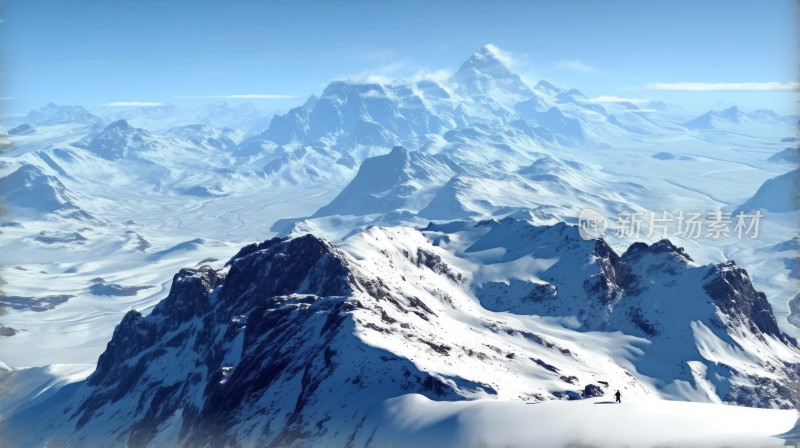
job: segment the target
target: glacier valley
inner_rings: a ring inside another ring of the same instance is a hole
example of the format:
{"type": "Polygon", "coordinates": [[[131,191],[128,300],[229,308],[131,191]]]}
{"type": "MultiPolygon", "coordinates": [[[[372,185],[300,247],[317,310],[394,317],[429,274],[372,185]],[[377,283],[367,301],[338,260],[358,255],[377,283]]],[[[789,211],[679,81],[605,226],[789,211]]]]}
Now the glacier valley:
{"type": "Polygon", "coordinates": [[[0,444],[17,447],[71,446],[353,446],[777,446],[800,441],[800,274],[798,254],[798,117],[735,107],[698,114],[676,104],[592,100],[576,89],[545,80],[531,85],[510,70],[489,44],[471,55],[450,78],[381,81],[337,80],[286,113],[270,116],[249,105],[212,104],[188,110],[170,106],[97,109],[49,104],[22,117],[5,117],[1,123],[0,183],[3,293],[0,297],[0,444]],[[646,230],[650,213],[724,213],[732,219],[729,234],[710,236],[646,230]],[[599,239],[582,238],[579,216],[586,208],[607,219],[611,226],[599,239]],[[739,237],[734,229],[738,212],[760,215],[759,228],[739,237]],[[641,233],[615,232],[618,216],[643,215],[641,233]],[[612,403],[618,389],[623,403],[612,403]]]}

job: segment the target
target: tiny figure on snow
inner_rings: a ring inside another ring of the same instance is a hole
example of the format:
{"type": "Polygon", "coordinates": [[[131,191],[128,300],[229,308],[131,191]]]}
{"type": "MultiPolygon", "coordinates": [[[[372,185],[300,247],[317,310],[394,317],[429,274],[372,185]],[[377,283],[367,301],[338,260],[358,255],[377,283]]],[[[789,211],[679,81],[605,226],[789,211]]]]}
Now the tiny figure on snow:
{"type": "Polygon", "coordinates": [[[617,390],[615,394],[614,394],[616,399],[616,403],[621,403],[621,394],[619,390],[617,390]]]}

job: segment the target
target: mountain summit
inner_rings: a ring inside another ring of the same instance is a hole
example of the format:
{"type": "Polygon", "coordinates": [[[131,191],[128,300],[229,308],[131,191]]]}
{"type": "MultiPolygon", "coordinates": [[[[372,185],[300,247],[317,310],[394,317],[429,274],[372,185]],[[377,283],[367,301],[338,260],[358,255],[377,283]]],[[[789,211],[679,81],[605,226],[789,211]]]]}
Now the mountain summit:
{"type": "MultiPolygon", "coordinates": [[[[636,243],[620,256],[602,240],[582,241],[574,225],[537,226],[528,221],[508,218],[501,221],[457,222],[429,226],[426,230],[372,227],[337,246],[310,234],[289,238],[276,238],[242,248],[221,270],[205,266],[179,271],[168,294],[147,316],[130,310],[119,323],[92,376],[49,400],[41,400],[3,423],[4,438],[13,446],[100,445],[107,439],[126,446],[251,446],[254,439],[262,446],[369,446],[374,433],[387,428],[386,402],[400,397],[455,402],[481,398],[532,402],[602,397],[618,387],[626,396],[637,400],[660,397],[788,409],[796,407],[800,398],[789,386],[798,382],[796,368],[800,353],[795,343],[779,331],[766,296],[754,290],[746,272],[732,264],[695,266],[685,252],[665,240],[651,245],[636,243]],[[464,257],[494,249],[502,266],[519,259],[559,260],[540,273],[536,282],[515,278],[474,283],[482,274],[478,264],[442,247],[455,245],[464,257]],[[580,331],[525,318],[532,309],[545,316],[577,316],[580,331]]],[[[399,160],[408,156],[398,148],[390,156],[399,160]]]]}
{"type": "Polygon", "coordinates": [[[466,72],[471,70],[478,71],[489,74],[489,73],[505,75],[511,74],[507,66],[503,61],[503,56],[501,56],[498,48],[490,44],[488,44],[478,50],[466,61],[459,67],[459,72],[466,72]]]}
{"type": "Polygon", "coordinates": [[[498,50],[495,46],[490,44],[481,48],[462,64],[458,71],[451,77],[451,81],[457,85],[457,92],[467,97],[490,97],[496,99],[508,98],[517,101],[531,98],[534,94],[518,75],[509,70],[498,50]]]}

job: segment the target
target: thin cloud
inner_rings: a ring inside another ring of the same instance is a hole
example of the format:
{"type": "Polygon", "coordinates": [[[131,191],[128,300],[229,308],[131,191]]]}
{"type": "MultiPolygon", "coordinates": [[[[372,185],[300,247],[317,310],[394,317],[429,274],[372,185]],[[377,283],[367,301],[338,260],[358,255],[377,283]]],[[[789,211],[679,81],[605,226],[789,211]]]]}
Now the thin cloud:
{"type": "MultiPolygon", "coordinates": [[[[378,74],[368,71],[363,72],[352,76],[341,75],[333,78],[332,81],[338,81],[373,84],[391,84],[395,79],[382,74],[378,74]]],[[[324,82],[319,85],[323,88],[330,83],[324,82]]]]}
{"type": "Polygon", "coordinates": [[[518,60],[511,53],[499,48],[495,45],[490,43],[485,45],[503,64],[510,68],[518,64],[518,60]]]}
{"type": "Polygon", "coordinates": [[[418,68],[408,59],[400,59],[380,66],[368,69],[353,75],[339,75],[332,79],[335,81],[347,81],[369,83],[377,83],[386,84],[390,83],[394,80],[403,78],[403,74],[418,68]]]}
{"type": "Polygon", "coordinates": [[[575,71],[579,72],[588,73],[595,72],[596,68],[589,64],[582,61],[578,59],[572,59],[570,60],[564,60],[558,61],[554,64],[557,69],[575,71]]]}
{"type": "Polygon", "coordinates": [[[676,83],[650,83],[645,86],[646,89],[651,90],[682,91],[693,91],[697,92],[710,91],[781,91],[800,90],[800,83],[796,82],[752,82],[730,83],[686,82],[680,82],[676,83]]]}
{"type": "Polygon", "coordinates": [[[114,107],[156,107],[165,106],[165,103],[157,102],[151,102],[129,101],[118,101],[116,102],[112,102],[103,104],[103,106],[114,107]]]}
{"type": "Polygon", "coordinates": [[[278,94],[232,94],[230,95],[210,95],[188,96],[173,96],[172,99],[287,99],[296,98],[292,95],[278,94]]]}
{"type": "Polygon", "coordinates": [[[452,76],[452,71],[448,70],[442,70],[432,71],[425,69],[417,72],[411,79],[416,82],[424,80],[435,81],[440,83],[445,81],[452,76]]]}
{"type": "Polygon", "coordinates": [[[16,98],[10,97],[0,97],[0,100],[13,100],[16,98]]]}
{"type": "Polygon", "coordinates": [[[636,98],[631,98],[621,97],[610,95],[602,95],[597,97],[588,99],[587,102],[602,103],[629,102],[630,103],[646,103],[650,101],[646,99],[636,98]]]}

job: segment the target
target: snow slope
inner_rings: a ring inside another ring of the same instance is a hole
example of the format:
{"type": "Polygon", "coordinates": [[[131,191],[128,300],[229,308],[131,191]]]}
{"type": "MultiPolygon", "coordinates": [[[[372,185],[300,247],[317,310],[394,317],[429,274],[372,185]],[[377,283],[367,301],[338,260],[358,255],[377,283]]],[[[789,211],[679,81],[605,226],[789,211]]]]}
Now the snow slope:
{"type": "MultiPolygon", "coordinates": [[[[597,298],[584,295],[584,312],[566,307],[555,319],[485,309],[470,293],[493,263],[471,264],[446,249],[446,242],[466,239],[459,229],[472,228],[481,241],[503,239],[485,225],[457,223],[421,232],[406,228],[374,228],[346,239],[339,249],[308,234],[292,239],[275,239],[244,247],[219,271],[206,266],[183,270],[175,276],[169,296],[146,316],[131,310],[119,324],[93,375],[57,397],[33,402],[35,412],[53,417],[34,420],[32,410],[6,414],[6,444],[32,446],[118,443],[135,446],[266,443],[284,446],[364,444],[386,426],[373,420],[393,397],[418,393],[437,400],[547,401],[602,397],[619,388],[632,401],[674,398],[792,409],[800,400],[789,385],[800,382],[795,369],[800,363],[800,348],[778,331],[767,302],[748,303],[749,283],[744,272],[734,282],[726,265],[711,268],[711,288],[679,262],[664,273],[700,296],[658,314],[625,313],[629,325],[616,324],[624,332],[599,332],[580,320],[592,314],[597,298]],[[671,330],[670,357],[665,357],[665,344],[642,323],[671,330]]],[[[593,293],[596,283],[612,290],[620,279],[607,269],[623,269],[617,256],[601,241],[589,243],[574,236],[570,245],[598,263],[596,270],[567,256],[559,257],[582,274],[593,293]]],[[[667,405],[653,404],[655,412],[675,413],[667,405]]],[[[634,266],[649,267],[653,260],[626,261],[634,266]]],[[[552,262],[544,258],[537,263],[544,274],[552,262]]],[[[564,232],[564,225],[555,225],[542,232],[564,232]]],[[[793,411],[781,427],[788,427],[797,415],[793,411]]],[[[652,247],[652,255],[675,253],[652,247]]],[[[511,246],[508,256],[528,250],[511,246]]],[[[725,437],[711,428],[704,434],[725,437]]],[[[499,253],[472,245],[475,251],[499,253]]],[[[624,291],[616,306],[626,302],[624,291]]]]}
{"type": "MultiPolygon", "coordinates": [[[[250,106],[207,105],[186,111],[174,107],[86,109],[51,105],[3,125],[0,188],[8,212],[0,226],[4,254],[0,360],[14,367],[3,371],[6,428],[25,428],[31,415],[54,412],[23,444],[108,442],[158,445],[213,440],[345,443],[390,436],[398,421],[387,415],[387,399],[405,403],[403,416],[452,405],[418,402],[418,393],[438,401],[479,400],[452,419],[494,425],[480,409],[517,407],[508,401],[584,398],[617,389],[677,425],[685,424],[661,398],[784,408],[797,404],[797,352],[790,337],[800,336],[796,242],[797,215],[789,156],[774,157],[794,136],[796,119],[768,111],[716,110],[695,119],[678,105],[591,100],[579,90],[543,80],[532,86],[510,70],[498,48],[480,48],[448,80],[335,81],[298,107],[272,118],[250,106]],[[758,238],[691,238],[654,234],[628,238],[613,235],[615,216],[623,211],[751,211],[758,208],[764,215],[758,238]],[[241,246],[277,233],[295,237],[240,256],[257,265],[268,257],[321,257],[329,260],[305,277],[306,264],[236,278],[224,264],[241,246]],[[612,222],[603,244],[579,239],[572,225],[583,208],[594,209],[612,222]],[[341,288],[315,290],[311,283],[339,280],[341,288]],[[336,396],[352,396],[356,404],[340,412],[336,396]],[[105,352],[92,379],[80,380],[105,352]],[[190,289],[200,282],[213,292],[190,289]],[[297,349],[292,357],[280,344],[297,349]]],[[[447,443],[491,437],[458,429],[447,443]]],[[[637,443],[605,431],[597,443],[637,443]]],[[[717,434],[727,444],[726,431],[687,428],[687,434],[717,434]]],[[[760,423],[763,415],[790,415],[738,411],[760,423]]],[[[752,437],[767,437],[767,426],[759,424],[752,437]]],[[[701,419],[700,405],[684,409],[701,419]]],[[[721,419],[728,408],[712,407],[721,419]]]]}
{"type": "Polygon", "coordinates": [[[529,406],[525,402],[477,401],[457,403],[435,402],[418,395],[406,395],[387,402],[387,424],[381,425],[372,442],[379,446],[402,442],[404,446],[486,446],[490,447],[513,446],[547,447],[562,446],[594,446],[598,447],[649,446],[689,447],[706,446],[752,447],[785,447],[785,440],[776,436],[792,425],[796,411],[759,410],[709,404],[655,401],[625,402],[620,406],[601,399],[576,402],[551,401],[529,406]]]}

